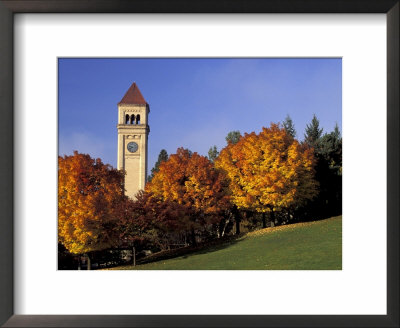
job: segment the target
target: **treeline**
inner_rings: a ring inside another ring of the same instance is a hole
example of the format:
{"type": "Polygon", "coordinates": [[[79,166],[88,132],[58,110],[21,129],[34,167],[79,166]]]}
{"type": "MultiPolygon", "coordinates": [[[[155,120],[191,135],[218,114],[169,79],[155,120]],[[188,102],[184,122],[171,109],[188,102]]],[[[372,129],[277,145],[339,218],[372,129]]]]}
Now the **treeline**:
{"type": "Polygon", "coordinates": [[[162,150],[144,191],[139,192],[134,201],[124,196],[124,174],[87,155],[75,152],[73,156],[59,157],[59,182],[58,189],[59,217],[59,246],[71,254],[84,254],[112,249],[134,248],[139,252],[143,250],[156,251],[202,243],[228,235],[239,234],[244,227],[248,230],[297,221],[322,218],[341,213],[342,139],[337,125],[332,132],[324,134],[315,115],[307,126],[303,141],[297,141],[295,127],[289,116],[282,124],[272,124],[258,133],[240,134],[238,130],[230,132],[226,137],[227,145],[219,152],[216,146],[211,147],[207,157],[180,147],[175,154],[168,155],[166,151],[162,150]]]}

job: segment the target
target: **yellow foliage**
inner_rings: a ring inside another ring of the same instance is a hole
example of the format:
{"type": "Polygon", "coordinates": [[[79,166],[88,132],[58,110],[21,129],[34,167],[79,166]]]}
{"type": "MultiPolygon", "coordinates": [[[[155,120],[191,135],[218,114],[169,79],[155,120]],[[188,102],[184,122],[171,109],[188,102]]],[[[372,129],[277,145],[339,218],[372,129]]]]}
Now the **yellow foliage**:
{"type": "Polygon", "coordinates": [[[246,134],[235,144],[230,143],[221,152],[215,163],[216,167],[224,170],[229,180],[229,185],[232,192],[232,201],[239,208],[254,210],[260,212],[275,211],[293,206],[300,205],[317,195],[317,183],[314,178],[314,159],[312,150],[304,148],[298,141],[287,135],[286,131],[275,124],[271,124],[270,128],[263,128],[262,132],[258,134],[254,133],[246,134]]]}

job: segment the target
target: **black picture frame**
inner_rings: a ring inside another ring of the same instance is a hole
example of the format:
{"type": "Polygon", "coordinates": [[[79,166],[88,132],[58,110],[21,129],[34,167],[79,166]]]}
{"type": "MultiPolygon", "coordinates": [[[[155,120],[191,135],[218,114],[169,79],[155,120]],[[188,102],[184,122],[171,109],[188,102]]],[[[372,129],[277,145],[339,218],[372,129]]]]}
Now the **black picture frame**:
{"type": "Polygon", "coordinates": [[[399,168],[399,38],[399,0],[225,0],[91,0],[87,1],[61,0],[40,0],[34,1],[0,0],[0,148],[2,152],[0,159],[0,323],[6,327],[160,327],[164,326],[179,327],[322,327],[399,327],[399,168]],[[14,315],[13,280],[13,217],[14,197],[13,179],[14,173],[13,152],[13,18],[15,13],[385,13],[387,17],[387,315],[267,315],[236,316],[222,315],[205,316],[201,315],[119,315],[115,316],[85,315],[14,315]]]}

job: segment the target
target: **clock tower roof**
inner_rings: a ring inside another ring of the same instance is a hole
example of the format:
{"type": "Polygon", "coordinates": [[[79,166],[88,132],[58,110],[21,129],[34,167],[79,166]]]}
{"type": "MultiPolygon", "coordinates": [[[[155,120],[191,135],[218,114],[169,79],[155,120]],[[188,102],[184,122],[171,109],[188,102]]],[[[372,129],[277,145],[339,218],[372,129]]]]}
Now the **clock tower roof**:
{"type": "Polygon", "coordinates": [[[132,84],[121,100],[118,104],[130,104],[147,105],[147,103],[141,93],[138,87],[134,81],[132,84]]]}

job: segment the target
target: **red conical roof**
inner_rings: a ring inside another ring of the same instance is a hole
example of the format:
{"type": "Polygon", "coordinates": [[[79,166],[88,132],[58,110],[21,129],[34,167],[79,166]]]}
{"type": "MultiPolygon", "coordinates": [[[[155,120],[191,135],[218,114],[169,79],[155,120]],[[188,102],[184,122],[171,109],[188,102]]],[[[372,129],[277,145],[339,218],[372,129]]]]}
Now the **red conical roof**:
{"type": "Polygon", "coordinates": [[[123,97],[119,103],[120,104],[132,104],[147,105],[147,103],[141,93],[135,82],[130,86],[130,87],[123,97]]]}

